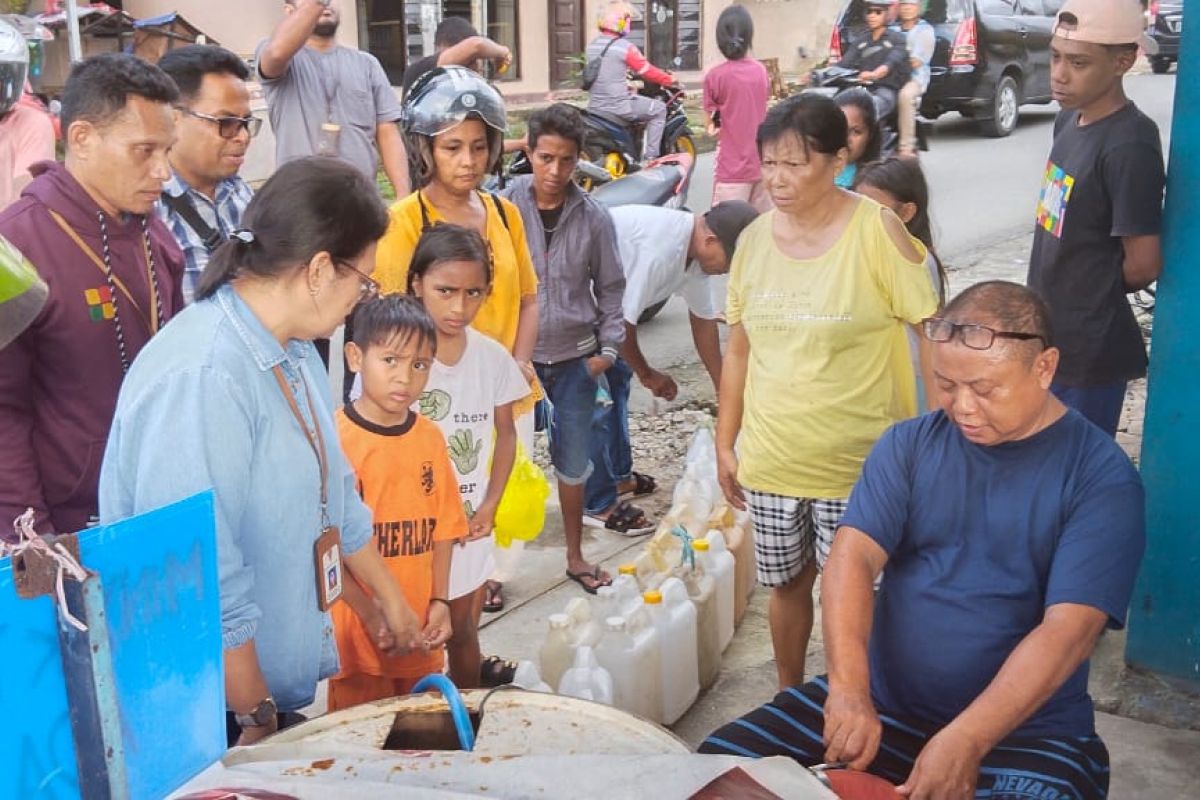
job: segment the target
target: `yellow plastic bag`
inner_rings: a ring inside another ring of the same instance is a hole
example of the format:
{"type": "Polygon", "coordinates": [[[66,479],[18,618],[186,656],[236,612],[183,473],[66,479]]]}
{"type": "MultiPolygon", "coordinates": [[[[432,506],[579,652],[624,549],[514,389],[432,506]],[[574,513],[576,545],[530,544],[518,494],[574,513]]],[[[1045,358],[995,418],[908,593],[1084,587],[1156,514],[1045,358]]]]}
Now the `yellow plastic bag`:
{"type": "Polygon", "coordinates": [[[495,514],[494,523],[494,542],[501,547],[509,548],[514,540],[531,541],[537,538],[545,524],[545,506],[550,493],[550,485],[542,470],[528,457],[522,444],[518,442],[513,468],[495,514]]]}

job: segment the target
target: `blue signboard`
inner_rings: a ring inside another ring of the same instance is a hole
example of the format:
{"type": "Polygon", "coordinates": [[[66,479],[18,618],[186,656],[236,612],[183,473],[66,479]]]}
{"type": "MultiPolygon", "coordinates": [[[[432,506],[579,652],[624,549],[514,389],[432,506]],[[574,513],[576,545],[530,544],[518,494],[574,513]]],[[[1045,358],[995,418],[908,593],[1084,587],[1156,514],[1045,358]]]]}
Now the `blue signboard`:
{"type": "MultiPolygon", "coordinates": [[[[130,799],[161,798],[219,758],[225,750],[223,669],[214,518],[211,494],[206,493],[113,525],[87,530],[78,535],[80,562],[100,579],[111,659],[96,669],[111,669],[119,716],[124,778],[130,799]]],[[[0,726],[0,797],[75,798],[80,796],[76,748],[99,748],[99,736],[74,739],[60,644],[58,613],[53,595],[24,599],[17,595],[10,560],[0,560],[0,654],[3,658],[0,705],[7,717],[0,726]]]]}

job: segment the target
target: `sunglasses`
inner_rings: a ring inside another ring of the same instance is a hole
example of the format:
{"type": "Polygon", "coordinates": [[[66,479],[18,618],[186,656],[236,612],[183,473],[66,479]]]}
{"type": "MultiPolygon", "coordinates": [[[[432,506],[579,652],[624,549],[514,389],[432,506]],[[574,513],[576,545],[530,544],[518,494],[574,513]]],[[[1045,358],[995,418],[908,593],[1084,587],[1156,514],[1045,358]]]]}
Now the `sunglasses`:
{"type": "Polygon", "coordinates": [[[243,128],[247,130],[251,138],[257,135],[262,125],[262,119],[254,116],[245,117],[231,116],[223,116],[219,117],[179,107],[178,110],[190,116],[214,123],[218,126],[218,134],[225,139],[232,139],[237,137],[243,128]]]}
{"type": "Polygon", "coordinates": [[[866,8],[864,13],[867,15],[882,14],[886,13],[886,8],[882,7],[873,6],[866,8]]]}
{"type": "Polygon", "coordinates": [[[1039,339],[1045,348],[1048,344],[1041,335],[1021,332],[999,331],[983,325],[968,323],[964,324],[954,323],[944,319],[933,317],[923,321],[922,326],[925,337],[931,342],[942,343],[951,341],[957,333],[960,340],[966,347],[977,350],[989,350],[993,345],[996,338],[1003,338],[1021,340],[1039,339]]]}

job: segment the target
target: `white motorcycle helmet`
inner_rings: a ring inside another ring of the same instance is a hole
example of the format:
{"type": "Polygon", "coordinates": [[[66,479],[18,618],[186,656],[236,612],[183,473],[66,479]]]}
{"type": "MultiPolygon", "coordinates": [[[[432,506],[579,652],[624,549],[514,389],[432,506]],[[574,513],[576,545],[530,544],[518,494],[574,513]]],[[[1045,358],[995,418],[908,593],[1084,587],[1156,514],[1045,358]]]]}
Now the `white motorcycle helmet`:
{"type": "Polygon", "coordinates": [[[0,118],[8,113],[21,99],[28,74],[29,52],[25,39],[17,29],[6,21],[0,19],[0,118]]]}

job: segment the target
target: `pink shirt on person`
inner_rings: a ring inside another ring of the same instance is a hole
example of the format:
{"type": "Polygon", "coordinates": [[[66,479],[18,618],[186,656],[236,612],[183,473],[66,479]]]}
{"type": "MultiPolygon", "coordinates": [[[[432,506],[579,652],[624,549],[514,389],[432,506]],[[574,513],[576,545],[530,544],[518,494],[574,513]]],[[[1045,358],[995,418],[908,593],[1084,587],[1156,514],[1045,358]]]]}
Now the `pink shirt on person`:
{"type": "Polygon", "coordinates": [[[18,176],[28,176],[29,167],[36,162],[55,159],[55,140],[53,124],[49,114],[19,102],[0,121],[0,210],[17,201],[19,194],[15,187],[18,176]]]}
{"type": "Polygon", "coordinates": [[[765,67],[755,59],[748,57],[741,59],[723,62],[706,73],[703,84],[703,107],[708,114],[720,111],[720,131],[715,174],[715,182],[756,183],[761,177],[761,167],[756,145],[757,130],[766,115],[770,88],[769,78],[765,67]]]}

